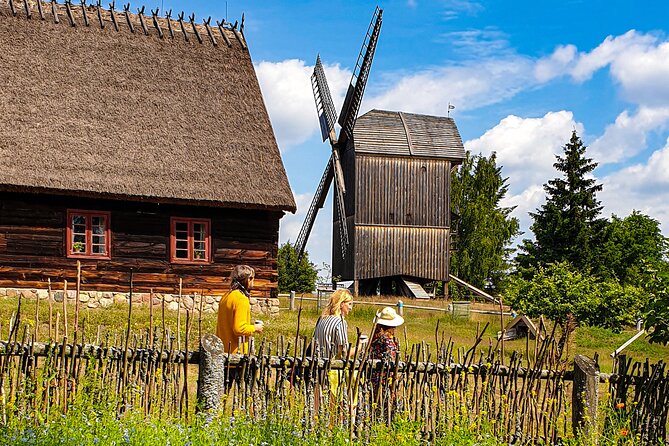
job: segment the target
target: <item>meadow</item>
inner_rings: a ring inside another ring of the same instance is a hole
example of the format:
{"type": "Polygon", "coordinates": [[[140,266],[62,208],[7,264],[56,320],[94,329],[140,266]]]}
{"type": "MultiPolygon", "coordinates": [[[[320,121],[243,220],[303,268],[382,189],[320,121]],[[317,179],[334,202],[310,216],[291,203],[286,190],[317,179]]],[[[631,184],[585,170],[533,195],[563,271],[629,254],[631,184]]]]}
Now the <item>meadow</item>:
{"type": "MultiPolygon", "coordinates": [[[[263,410],[252,416],[243,402],[211,420],[194,415],[195,398],[191,396],[186,418],[177,412],[160,414],[126,405],[120,411],[118,398],[80,392],[73,396],[66,415],[55,410],[47,416],[33,415],[10,416],[5,418],[0,444],[331,444],[422,444],[427,440],[421,418],[413,409],[445,405],[441,416],[430,429],[438,434],[428,439],[434,444],[508,444],[498,440],[514,434],[501,426],[514,410],[501,400],[490,406],[497,414],[484,410],[490,399],[483,389],[485,381],[475,381],[482,385],[475,395],[467,386],[455,386],[445,395],[436,390],[442,384],[425,382],[421,389],[410,389],[414,393],[423,391],[427,396],[420,406],[406,406],[388,423],[371,416],[372,424],[358,436],[354,435],[350,424],[333,422],[331,418],[308,411],[309,401],[300,394],[290,394],[290,406],[271,406],[279,402],[267,398],[263,410]]],[[[420,306],[435,306],[434,310],[405,309],[406,325],[398,332],[405,358],[417,343],[436,355],[446,338],[452,340],[450,354],[456,359],[461,358],[479,336],[481,352],[487,351],[500,360],[501,351],[495,337],[501,323],[498,315],[471,313],[469,317],[455,317],[441,310],[447,303],[437,300],[428,302],[420,302],[420,306]],[[480,336],[487,323],[487,331],[480,336]]],[[[200,334],[214,333],[216,320],[215,314],[189,315],[190,335],[186,340],[186,315],[167,311],[154,307],[152,312],[145,304],[133,304],[130,331],[136,333],[164,326],[174,339],[177,332],[191,351],[197,349],[200,334]]],[[[290,343],[298,334],[310,339],[318,314],[316,303],[297,298],[295,311],[282,310],[274,317],[263,317],[266,329],[256,342],[290,343]]],[[[84,309],[79,316],[79,332],[83,342],[119,345],[128,327],[128,305],[120,305],[105,309],[84,309]]],[[[618,334],[607,330],[578,327],[564,346],[561,361],[568,364],[575,353],[591,356],[598,352],[602,372],[610,372],[612,365],[609,354],[633,334],[631,329],[618,334]]],[[[644,444],[641,438],[630,434],[628,419],[617,412],[601,418],[608,420],[607,435],[594,438],[576,438],[567,434],[569,404],[566,400],[555,419],[555,430],[562,432],[561,444],[644,444]]],[[[503,362],[530,365],[535,362],[536,341],[522,339],[505,343],[503,362]],[[515,349],[521,356],[512,354],[515,349]]],[[[351,341],[359,332],[369,334],[375,312],[381,307],[357,303],[348,318],[351,341]]],[[[669,357],[669,349],[638,340],[625,353],[639,360],[649,357],[652,363],[669,357]]],[[[0,339],[7,339],[10,320],[16,312],[16,300],[3,298],[0,302],[0,339]]],[[[34,330],[36,302],[25,300],[20,320],[34,330]]],[[[42,342],[48,338],[48,307],[41,301],[39,312],[39,337],[42,342]]],[[[54,331],[55,318],[61,323],[59,336],[64,332],[62,303],[53,303],[51,335],[57,337],[54,331]]],[[[613,400],[606,386],[602,386],[601,411],[605,414],[611,411],[613,400]]],[[[197,365],[187,367],[189,393],[195,393],[197,365]]],[[[72,320],[73,306],[68,305],[69,334],[73,332],[72,320]]],[[[13,401],[4,401],[3,413],[11,414],[13,401]]],[[[553,387],[550,395],[564,397],[564,389],[553,387]]],[[[392,305],[397,298],[381,298],[392,305]]],[[[536,387],[546,393],[550,385],[536,387]]],[[[268,388],[266,393],[276,393],[277,387],[268,388]]],[[[284,299],[280,307],[287,308],[289,303],[284,299]]],[[[87,386],[82,378],[79,388],[87,386]]],[[[490,309],[479,304],[475,308],[490,309]]]]}

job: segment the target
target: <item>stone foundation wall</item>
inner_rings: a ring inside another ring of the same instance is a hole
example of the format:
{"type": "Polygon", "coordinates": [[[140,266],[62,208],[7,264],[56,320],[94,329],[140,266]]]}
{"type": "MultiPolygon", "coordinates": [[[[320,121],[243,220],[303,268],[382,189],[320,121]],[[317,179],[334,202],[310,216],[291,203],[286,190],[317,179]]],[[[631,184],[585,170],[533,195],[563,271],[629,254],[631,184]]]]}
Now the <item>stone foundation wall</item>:
{"type": "MultiPolygon", "coordinates": [[[[199,311],[201,305],[203,313],[217,313],[219,300],[221,296],[182,295],[180,302],[177,294],[153,293],[153,305],[161,307],[164,301],[166,309],[173,311],[178,309],[199,311]]],[[[80,305],[90,308],[107,308],[113,305],[128,304],[129,293],[89,291],[81,290],[79,296],[80,305]]],[[[49,292],[45,289],[0,288],[0,297],[15,298],[22,297],[28,299],[47,299],[49,292]]],[[[255,314],[272,315],[279,313],[279,299],[250,298],[251,312],[255,314]]],[[[143,303],[148,306],[151,293],[133,293],[133,303],[143,303]]],[[[54,302],[63,302],[64,291],[51,291],[54,302]]],[[[75,303],[76,291],[68,289],[67,296],[68,302],[75,303]]]]}

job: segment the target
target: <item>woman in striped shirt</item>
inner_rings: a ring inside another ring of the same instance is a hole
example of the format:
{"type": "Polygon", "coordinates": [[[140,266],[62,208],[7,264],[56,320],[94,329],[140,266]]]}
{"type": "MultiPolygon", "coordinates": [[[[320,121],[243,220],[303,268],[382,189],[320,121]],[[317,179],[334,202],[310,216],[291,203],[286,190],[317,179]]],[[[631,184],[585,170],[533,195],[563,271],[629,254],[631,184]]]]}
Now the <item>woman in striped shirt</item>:
{"type": "Polygon", "coordinates": [[[332,294],[326,307],[317,323],[314,334],[315,341],[321,357],[325,359],[343,358],[348,348],[348,327],[345,318],[351,310],[353,305],[353,298],[350,292],[345,289],[338,289],[332,294]]]}

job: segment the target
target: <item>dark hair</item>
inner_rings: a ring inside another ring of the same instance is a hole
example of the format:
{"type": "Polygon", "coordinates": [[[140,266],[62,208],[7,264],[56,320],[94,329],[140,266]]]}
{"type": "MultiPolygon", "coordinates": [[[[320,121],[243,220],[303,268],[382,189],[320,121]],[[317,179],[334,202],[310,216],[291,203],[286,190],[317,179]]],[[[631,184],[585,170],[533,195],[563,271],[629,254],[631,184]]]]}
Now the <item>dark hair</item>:
{"type": "Polygon", "coordinates": [[[249,295],[250,281],[255,277],[255,272],[253,268],[249,266],[245,265],[238,265],[233,268],[233,270],[230,276],[231,282],[230,288],[239,290],[243,293],[248,296],[249,295]]]}

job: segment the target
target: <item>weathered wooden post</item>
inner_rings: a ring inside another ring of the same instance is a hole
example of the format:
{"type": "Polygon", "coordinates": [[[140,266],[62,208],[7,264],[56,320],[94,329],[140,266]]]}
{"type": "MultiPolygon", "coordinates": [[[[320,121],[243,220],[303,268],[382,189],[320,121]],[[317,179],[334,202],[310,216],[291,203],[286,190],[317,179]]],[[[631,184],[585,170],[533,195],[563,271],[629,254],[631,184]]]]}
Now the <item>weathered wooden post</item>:
{"type": "Polygon", "coordinates": [[[218,411],[220,403],[225,387],[224,379],[225,375],[225,367],[224,344],[217,336],[211,334],[207,334],[202,337],[200,346],[199,365],[199,371],[197,391],[197,412],[205,412],[210,411],[212,414],[218,411]]]}
{"type": "Polygon", "coordinates": [[[289,308],[290,311],[294,311],[295,309],[295,291],[290,291],[289,308]]]}
{"type": "Polygon", "coordinates": [[[572,417],[572,429],[575,436],[582,432],[584,437],[588,437],[596,432],[597,426],[598,393],[599,379],[599,366],[595,361],[583,355],[576,355],[574,359],[574,371],[573,380],[572,403],[573,410],[572,417]]]}

